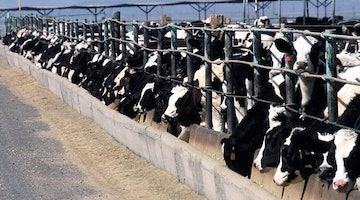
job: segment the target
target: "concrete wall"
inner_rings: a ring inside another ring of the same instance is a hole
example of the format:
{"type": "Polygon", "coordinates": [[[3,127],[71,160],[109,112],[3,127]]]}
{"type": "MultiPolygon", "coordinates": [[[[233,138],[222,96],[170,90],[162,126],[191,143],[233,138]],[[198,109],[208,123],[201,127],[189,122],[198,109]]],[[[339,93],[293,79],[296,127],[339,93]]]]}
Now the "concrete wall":
{"type": "MultiPolygon", "coordinates": [[[[8,51],[6,46],[0,45],[0,55],[5,56],[11,66],[19,67],[31,75],[47,87],[60,98],[80,113],[91,118],[101,126],[113,137],[119,142],[157,167],[166,171],[178,179],[179,181],[188,185],[194,190],[211,200],[217,200],[224,199],[228,200],[235,199],[266,199],[270,200],[278,198],[262,188],[257,184],[243,177],[228,169],[224,163],[207,155],[207,154],[191,145],[174,137],[163,130],[161,126],[151,123],[149,119],[143,119],[143,123],[139,123],[105,106],[83,89],[78,87],[71,83],[66,79],[43,69],[38,68],[20,55],[8,51]]],[[[209,143],[215,143],[218,138],[215,140],[208,138],[209,143]]],[[[219,158],[219,153],[212,153],[217,155],[219,158]]],[[[197,127],[193,127],[195,131],[197,127]]],[[[195,139],[190,137],[190,140],[195,139]]]]}

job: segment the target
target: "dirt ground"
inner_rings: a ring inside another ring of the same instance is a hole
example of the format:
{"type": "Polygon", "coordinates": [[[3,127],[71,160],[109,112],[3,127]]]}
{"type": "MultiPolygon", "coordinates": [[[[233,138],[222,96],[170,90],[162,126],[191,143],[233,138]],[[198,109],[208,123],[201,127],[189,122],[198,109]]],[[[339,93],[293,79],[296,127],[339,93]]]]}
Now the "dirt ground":
{"type": "Polygon", "coordinates": [[[128,200],[147,199],[167,200],[172,199],[190,199],[201,200],[206,198],[193,191],[187,186],[181,183],[175,178],[163,171],[158,169],[117,142],[100,127],[90,119],[81,115],[74,110],[32,77],[19,68],[13,67],[9,67],[5,59],[0,56],[0,80],[3,84],[7,85],[9,90],[21,100],[24,104],[28,104],[38,110],[41,120],[49,126],[50,130],[40,133],[41,137],[45,137],[55,139],[61,142],[66,153],[66,157],[74,164],[85,174],[90,185],[103,192],[104,199],[124,199],[128,200]]]}

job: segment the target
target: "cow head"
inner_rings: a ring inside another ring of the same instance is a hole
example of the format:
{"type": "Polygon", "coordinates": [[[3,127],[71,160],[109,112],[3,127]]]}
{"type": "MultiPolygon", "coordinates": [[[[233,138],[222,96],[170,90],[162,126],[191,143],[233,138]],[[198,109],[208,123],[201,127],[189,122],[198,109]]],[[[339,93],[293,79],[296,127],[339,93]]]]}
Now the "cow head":
{"type": "Polygon", "coordinates": [[[358,134],[351,130],[347,129],[341,129],[335,133],[334,146],[335,144],[335,150],[336,170],[332,185],[333,189],[340,192],[346,192],[352,189],[356,180],[360,175],[360,164],[359,160],[360,158],[359,143],[359,139],[358,134]]]}
{"type": "Polygon", "coordinates": [[[246,165],[243,164],[247,161],[245,161],[253,158],[253,155],[245,155],[243,152],[246,150],[240,145],[239,146],[239,142],[238,138],[234,137],[231,137],[227,138],[223,138],[220,142],[222,146],[222,149],[223,157],[225,161],[228,168],[238,173],[243,176],[250,176],[251,174],[251,161],[250,163],[250,167],[246,165]],[[244,157],[248,156],[248,158],[244,157]]]}
{"type": "Polygon", "coordinates": [[[312,133],[311,130],[303,128],[297,127],[292,130],[290,135],[282,146],[280,155],[280,162],[277,168],[276,172],[274,176],[274,182],[278,185],[282,186],[286,186],[290,184],[296,183],[309,178],[309,176],[315,172],[319,165],[318,156],[319,154],[324,153],[329,150],[333,139],[333,135],[328,134],[312,133]]]}
{"type": "Polygon", "coordinates": [[[142,90],[140,99],[137,105],[138,112],[142,112],[151,110],[155,108],[155,98],[154,87],[155,83],[153,82],[148,82],[142,90]]]}
{"type": "Polygon", "coordinates": [[[256,158],[255,157],[254,164],[255,168],[259,170],[260,172],[264,172],[268,171],[269,167],[277,167],[279,163],[280,155],[280,149],[285,140],[290,134],[291,130],[291,126],[288,122],[288,118],[285,113],[286,112],[285,108],[281,106],[277,107],[271,106],[269,114],[269,121],[270,126],[266,133],[264,138],[263,143],[256,158]]]}

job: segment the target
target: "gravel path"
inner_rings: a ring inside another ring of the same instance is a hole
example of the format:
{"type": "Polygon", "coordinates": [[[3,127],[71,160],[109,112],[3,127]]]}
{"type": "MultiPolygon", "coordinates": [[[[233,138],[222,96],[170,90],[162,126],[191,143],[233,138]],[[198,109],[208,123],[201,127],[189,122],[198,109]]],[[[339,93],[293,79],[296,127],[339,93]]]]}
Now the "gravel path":
{"type": "Polygon", "coordinates": [[[0,56],[0,107],[1,111],[0,132],[0,197],[7,199],[115,199],[119,200],[124,199],[128,200],[147,199],[167,200],[172,199],[190,199],[201,200],[206,198],[199,195],[167,173],[158,169],[123,146],[118,143],[101,128],[90,119],[79,114],[32,77],[17,67],[9,67],[5,59],[0,56]]]}

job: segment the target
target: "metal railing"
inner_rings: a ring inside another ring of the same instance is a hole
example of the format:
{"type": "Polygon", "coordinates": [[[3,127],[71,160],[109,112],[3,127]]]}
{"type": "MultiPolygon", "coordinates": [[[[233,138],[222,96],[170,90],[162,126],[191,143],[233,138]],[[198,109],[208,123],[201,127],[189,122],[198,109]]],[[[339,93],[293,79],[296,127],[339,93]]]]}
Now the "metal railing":
{"type": "MultiPolygon", "coordinates": [[[[233,118],[235,117],[234,108],[234,98],[243,98],[266,102],[270,104],[276,103],[257,98],[259,88],[261,87],[258,69],[277,70],[285,74],[285,78],[287,87],[287,101],[282,105],[290,109],[287,105],[294,103],[294,87],[289,79],[290,75],[322,79],[327,82],[327,89],[328,95],[327,100],[329,111],[329,118],[326,119],[308,115],[298,110],[292,110],[304,116],[342,127],[344,127],[336,123],[337,115],[337,94],[331,83],[337,82],[347,84],[352,84],[360,86],[359,82],[345,80],[336,77],[335,68],[336,70],[336,41],[360,41],[360,37],[346,35],[332,34],[332,30],[327,30],[324,32],[315,32],[286,29],[265,29],[253,27],[239,28],[230,28],[226,27],[218,28],[212,28],[208,26],[182,26],[174,24],[154,25],[147,22],[130,22],[120,21],[119,13],[115,13],[113,18],[104,20],[102,22],[90,23],[85,20],[83,22],[64,20],[59,20],[52,18],[40,18],[35,16],[17,17],[6,18],[6,32],[14,31],[24,28],[38,31],[45,35],[54,34],[66,38],[71,41],[85,41],[90,43],[90,50],[95,53],[102,53],[113,60],[121,54],[126,52],[126,44],[130,44],[134,46],[133,52],[143,51],[144,57],[144,67],[147,60],[148,54],[155,51],[161,54],[167,52],[185,53],[187,57],[187,76],[189,81],[185,83],[176,80],[176,67],[175,56],[172,56],[171,69],[171,77],[161,77],[159,65],[156,76],[173,81],[177,84],[182,84],[188,87],[194,87],[205,92],[206,100],[206,126],[212,129],[212,118],[211,120],[212,107],[211,103],[212,93],[215,92],[228,98],[227,104],[229,111],[227,112],[228,128],[229,133],[233,133],[235,126],[233,118]],[[288,61],[284,68],[274,68],[271,66],[260,65],[258,61],[260,56],[259,47],[261,40],[261,33],[279,33],[283,33],[288,40],[291,40],[293,34],[309,35],[324,38],[326,42],[326,74],[311,74],[307,72],[300,72],[292,69],[292,61],[288,61]],[[207,75],[211,74],[211,64],[225,64],[225,78],[228,84],[228,92],[216,91],[211,88],[210,78],[206,79],[205,87],[200,88],[192,85],[191,82],[194,74],[191,60],[195,57],[201,59],[206,66],[207,75]],[[254,92],[252,96],[240,96],[233,93],[232,88],[233,81],[230,79],[231,67],[233,63],[239,63],[246,64],[254,68],[254,92]],[[254,62],[249,62],[232,59],[232,52],[233,36],[235,32],[246,32],[253,33],[253,45],[254,62]],[[185,31],[188,37],[192,37],[194,32],[202,32],[205,44],[204,56],[194,53],[191,46],[187,43],[181,47],[177,38],[177,30],[181,30],[185,31]],[[211,32],[222,32],[225,36],[225,60],[211,60],[209,57],[211,32]],[[164,33],[170,32],[171,36],[170,41],[170,48],[163,48],[164,33]],[[156,40],[156,48],[150,47],[149,40],[156,40]],[[133,32],[133,38],[127,38],[126,34],[129,30],[133,32]],[[149,32],[153,32],[151,36],[149,32]],[[157,33],[154,37],[154,32],[157,33]]],[[[157,63],[161,63],[160,59],[157,63]]]]}

